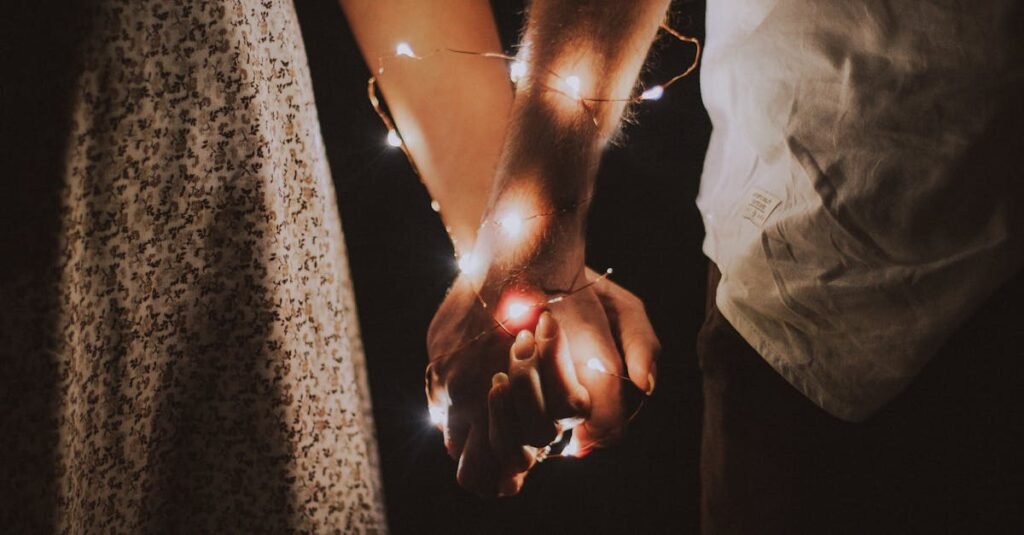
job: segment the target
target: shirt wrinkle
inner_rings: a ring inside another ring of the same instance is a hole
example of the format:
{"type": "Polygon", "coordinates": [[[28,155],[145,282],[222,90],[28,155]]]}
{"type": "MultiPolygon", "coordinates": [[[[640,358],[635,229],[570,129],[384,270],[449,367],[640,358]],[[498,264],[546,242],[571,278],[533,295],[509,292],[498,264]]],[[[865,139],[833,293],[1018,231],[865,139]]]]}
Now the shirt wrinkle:
{"type": "Polygon", "coordinates": [[[994,291],[1024,266],[1022,218],[1012,211],[1022,203],[1019,136],[1006,136],[1023,125],[1019,97],[1024,91],[1019,32],[1001,20],[1019,20],[1022,7],[1009,0],[993,0],[980,6],[957,3],[834,2],[823,0],[719,0],[708,5],[706,52],[700,87],[713,127],[697,202],[706,225],[705,251],[723,273],[715,301],[731,324],[781,374],[815,403],[840,418],[863,420],[903,389],[944,341],[994,291]]]}

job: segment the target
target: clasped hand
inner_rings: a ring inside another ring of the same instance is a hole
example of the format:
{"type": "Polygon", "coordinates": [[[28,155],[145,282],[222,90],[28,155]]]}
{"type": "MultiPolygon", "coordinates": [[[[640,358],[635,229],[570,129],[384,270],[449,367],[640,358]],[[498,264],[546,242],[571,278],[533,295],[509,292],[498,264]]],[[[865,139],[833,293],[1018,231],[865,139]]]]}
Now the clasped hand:
{"type": "MultiPolygon", "coordinates": [[[[521,489],[527,474],[536,463],[538,451],[556,440],[564,429],[575,425],[572,438],[585,450],[610,442],[622,433],[627,417],[622,401],[623,389],[629,387],[619,377],[625,372],[635,387],[648,394],[653,391],[656,374],[655,362],[660,346],[640,299],[606,278],[579,290],[598,275],[582,266],[572,280],[579,281],[566,298],[544,306],[536,322],[516,334],[496,324],[501,313],[480,296],[499,296],[508,289],[503,282],[480,283],[465,275],[458,278],[434,317],[428,332],[428,399],[435,422],[443,431],[447,452],[458,461],[457,480],[462,487],[481,495],[514,495],[521,489]]],[[[500,276],[490,280],[508,281],[500,276]]]]}

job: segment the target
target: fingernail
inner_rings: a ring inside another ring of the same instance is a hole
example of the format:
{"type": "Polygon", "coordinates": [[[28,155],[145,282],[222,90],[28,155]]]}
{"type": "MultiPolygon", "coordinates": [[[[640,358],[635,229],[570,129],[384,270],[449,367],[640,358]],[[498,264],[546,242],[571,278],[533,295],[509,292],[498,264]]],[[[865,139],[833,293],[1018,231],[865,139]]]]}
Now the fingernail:
{"type": "Polygon", "coordinates": [[[553,319],[549,311],[544,311],[540,317],[536,330],[536,335],[539,340],[549,340],[554,338],[557,334],[557,325],[553,319]]]}
{"type": "Polygon", "coordinates": [[[502,372],[497,372],[492,377],[492,386],[504,385],[509,383],[509,379],[506,373],[502,372]]]}
{"type": "Polygon", "coordinates": [[[648,396],[652,395],[655,388],[655,378],[653,373],[649,373],[647,377],[649,385],[646,394],[648,396]]]}
{"type": "Polygon", "coordinates": [[[529,331],[523,330],[517,335],[516,340],[513,346],[513,353],[516,359],[523,360],[530,358],[534,354],[535,350],[533,336],[529,331]]]}

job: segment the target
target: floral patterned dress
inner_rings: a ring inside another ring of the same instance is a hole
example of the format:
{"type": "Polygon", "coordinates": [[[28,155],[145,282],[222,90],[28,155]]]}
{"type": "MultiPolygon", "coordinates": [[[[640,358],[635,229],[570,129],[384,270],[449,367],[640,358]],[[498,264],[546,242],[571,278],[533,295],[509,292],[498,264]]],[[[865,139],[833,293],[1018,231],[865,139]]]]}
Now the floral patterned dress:
{"type": "MultiPolygon", "coordinates": [[[[74,93],[54,265],[26,281],[3,281],[0,296],[12,303],[1,315],[0,352],[20,357],[32,353],[53,364],[22,368],[29,385],[34,370],[51,370],[56,380],[46,409],[14,402],[4,407],[6,457],[54,465],[32,473],[11,466],[13,492],[37,493],[57,531],[77,533],[197,532],[318,532],[370,533],[386,531],[364,360],[335,195],[322,142],[300,31],[293,6],[288,0],[97,0],[74,93]],[[36,316],[53,319],[41,349],[18,332],[36,316]],[[18,434],[18,427],[43,413],[54,432],[18,434]],[[54,296],[50,310],[32,300],[41,290],[54,296]]],[[[8,511],[10,526],[18,527],[17,512],[8,511]]]]}

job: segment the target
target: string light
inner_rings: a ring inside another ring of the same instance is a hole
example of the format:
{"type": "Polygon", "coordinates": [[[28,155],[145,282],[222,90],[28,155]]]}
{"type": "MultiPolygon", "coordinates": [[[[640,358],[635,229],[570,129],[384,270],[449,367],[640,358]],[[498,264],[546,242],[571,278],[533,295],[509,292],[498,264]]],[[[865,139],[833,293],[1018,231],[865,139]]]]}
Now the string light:
{"type": "Polygon", "coordinates": [[[523,330],[531,329],[535,327],[546,301],[541,298],[541,293],[529,287],[517,286],[504,292],[499,301],[498,309],[502,314],[501,319],[495,318],[496,323],[506,334],[514,336],[523,330]]]}
{"type": "Polygon", "coordinates": [[[519,61],[513,61],[510,65],[509,71],[510,75],[511,82],[516,83],[525,76],[527,70],[527,66],[525,62],[519,61]]]}
{"type": "MultiPolygon", "coordinates": [[[[701,42],[696,38],[683,35],[663,22],[660,27],[664,32],[678,40],[693,45],[695,49],[693,61],[685,70],[663,83],[651,87],[635,97],[617,98],[595,98],[581,96],[582,80],[575,74],[563,77],[556,73],[550,72],[556,79],[560,79],[568,89],[564,91],[548,87],[546,89],[564,93],[568,96],[583,103],[586,110],[591,111],[585,104],[600,102],[614,102],[637,103],[659,100],[670,86],[692,73],[698,67],[702,51],[701,42]]],[[[486,58],[503,60],[509,62],[509,77],[514,84],[521,80],[527,73],[527,63],[519,59],[502,53],[469,51],[446,47],[436,49],[423,56],[416,55],[409,43],[403,41],[397,44],[392,59],[398,57],[423,60],[442,52],[486,58]]],[[[368,83],[369,100],[377,114],[389,129],[394,130],[393,122],[382,109],[375,90],[376,78],[371,76],[368,83]]],[[[389,144],[403,149],[415,172],[419,174],[411,155],[398,138],[399,143],[393,143],[389,132],[389,144]]],[[[378,74],[384,73],[384,64],[389,56],[380,56],[378,60],[378,74]]]]}
{"type": "Polygon", "coordinates": [[[579,76],[574,75],[570,75],[564,79],[564,82],[567,87],[569,92],[569,96],[577,100],[581,100],[580,95],[581,81],[579,76]]]}
{"type": "Polygon", "coordinates": [[[446,391],[440,391],[435,398],[428,406],[428,419],[431,425],[445,432],[448,425],[448,415],[451,402],[449,397],[446,391]]]}
{"type": "Polygon", "coordinates": [[[404,42],[397,43],[395,55],[398,56],[403,56],[411,58],[415,58],[417,57],[408,43],[404,42]]]}
{"type": "Polygon", "coordinates": [[[442,427],[446,425],[447,419],[447,411],[442,407],[438,405],[432,405],[428,407],[429,415],[429,419],[432,425],[442,427]]]}
{"type": "Polygon", "coordinates": [[[664,87],[660,85],[656,85],[644,91],[640,96],[641,100],[659,100],[663,96],[664,92],[664,87]]]}
{"type": "MultiPolygon", "coordinates": [[[[591,119],[597,122],[587,102],[614,102],[637,103],[661,99],[666,89],[694,71],[699,64],[702,52],[702,47],[699,39],[681,34],[663,22],[659,28],[679,41],[691,44],[695,47],[693,60],[687,68],[664,83],[654,86],[635,97],[619,98],[597,98],[583,97],[580,93],[582,82],[577,74],[571,75],[564,78],[553,72],[548,71],[558,79],[562,79],[569,90],[568,95],[582,103],[584,109],[591,113],[591,119]]],[[[509,70],[510,80],[515,84],[524,77],[527,71],[526,61],[503,53],[470,51],[447,47],[435,49],[426,55],[416,55],[409,43],[402,41],[397,44],[392,58],[408,58],[416,60],[424,60],[443,52],[492,59],[499,59],[510,63],[509,70]]],[[[402,150],[416,175],[422,178],[414,159],[398,133],[393,121],[383,108],[377,95],[376,86],[377,81],[375,76],[370,76],[367,85],[367,94],[370,104],[388,130],[387,140],[389,145],[402,150]]],[[[377,74],[383,74],[387,56],[379,56],[377,74]]],[[[521,54],[525,56],[528,49],[528,44],[523,47],[521,54]]],[[[446,227],[451,241],[455,243],[449,227],[446,227]]],[[[547,89],[562,92],[558,89],[542,86],[547,89]]],[[[434,211],[440,212],[439,205],[434,211]]]]}
{"type": "Polygon", "coordinates": [[[523,229],[524,220],[518,212],[511,211],[506,213],[498,220],[498,224],[505,233],[507,235],[512,238],[518,238],[523,229]]]}
{"type": "MultiPolygon", "coordinates": [[[[486,336],[497,330],[503,330],[507,334],[511,334],[504,321],[500,320],[492,315],[494,322],[492,328],[483,331],[465,341],[465,342],[449,352],[435,357],[428,365],[425,371],[425,380],[427,388],[428,397],[431,390],[431,371],[436,364],[444,361],[456,355],[486,336]]],[[[530,310],[539,310],[545,307],[562,301],[588,289],[606,279],[612,274],[613,270],[609,267],[604,273],[580,286],[565,292],[558,293],[546,299],[534,302],[530,306],[530,310]]],[[[477,295],[484,309],[489,309],[488,304],[477,295]]]]}
{"type": "MultiPolygon", "coordinates": [[[[560,302],[606,279],[613,272],[610,267],[605,273],[579,287],[559,293],[537,302],[510,301],[505,310],[507,316],[504,321],[492,316],[495,326],[477,334],[447,354],[436,357],[425,369],[427,397],[431,402],[428,407],[428,417],[431,424],[447,432],[448,407],[451,403],[445,392],[440,392],[436,399],[432,387],[432,372],[436,364],[454,356],[499,328],[508,334],[512,334],[505,324],[510,320],[517,320],[548,305],[560,302]]],[[[661,29],[678,40],[695,45],[694,59],[687,69],[661,84],[653,86],[634,97],[604,99],[581,96],[582,80],[575,74],[563,78],[556,73],[550,72],[557,79],[561,79],[566,87],[568,96],[581,102],[596,123],[597,119],[588,107],[587,102],[616,102],[635,103],[660,100],[666,89],[695,70],[700,60],[702,48],[698,39],[681,34],[662,22],[661,29]]],[[[393,57],[422,60],[442,52],[509,61],[509,80],[515,85],[527,74],[527,63],[502,53],[468,51],[451,48],[438,48],[423,56],[417,56],[408,42],[397,43],[393,57]]],[[[389,115],[384,110],[377,95],[376,77],[370,76],[367,85],[367,94],[369,102],[387,129],[387,144],[403,151],[414,173],[422,179],[418,167],[389,115]]],[[[507,212],[496,222],[509,238],[518,238],[521,234],[526,220],[555,214],[537,214],[525,218],[517,212],[507,212]]],[[[572,436],[563,451],[555,457],[579,457],[587,453],[592,446],[599,445],[600,440],[582,446],[576,436],[572,436]]],[[[481,262],[469,252],[457,257],[457,265],[463,274],[475,274],[481,267],[481,262]]],[[[600,360],[592,358],[586,362],[589,369],[628,381],[626,377],[609,372],[600,360]]],[[[581,420],[559,422],[567,430],[579,424],[581,420]]],[[[378,74],[384,73],[385,56],[378,58],[378,74]]],[[[640,411],[645,403],[645,398],[626,422],[628,424],[640,411]]],[[[440,203],[431,199],[430,206],[433,211],[440,213],[440,203]]],[[[488,304],[474,288],[483,309],[489,310],[488,304]]],[[[449,227],[445,226],[453,245],[457,245],[449,227]]],[[[548,457],[549,448],[543,448],[543,456],[538,461],[548,457]]],[[[558,92],[562,91],[541,85],[545,88],[558,92]]]]}
{"type": "Polygon", "coordinates": [[[457,264],[460,272],[466,275],[472,276],[477,274],[482,266],[477,256],[472,253],[466,253],[459,257],[457,264]]]}
{"type": "Polygon", "coordinates": [[[387,134],[387,142],[390,146],[395,147],[401,147],[403,143],[401,138],[395,129],[390,129],[387,134]]]}
{"type": "Polygon", "coordinates": [[[507,307],[507,318],[511,320],[516,320],[521,319],[524,315],[530,311],[530,305],[520,302],[511,302],[507,307]]]}
{"type": "Polygon", "coordinates": [[[597,358],[589,358],[586,364],[587,368],[609,376],[615,377],[623,380],[630,381],[628,377],[609,371],[603,362],[597,358]]]}
{"type": "MultiPolygon", "coordinates": [[[[546,454],[543,459],[537,458],[538,463],[546,459],[563,458],[579,458],[585,456],[593,449],[602,445],[608,439],[598,439],[582,445],[577,434],[573,434],[559,453],[555,455],[550,455],[546,454]]],[[[647,403],[647,397],[643,397],[633,412],[625,421],[624,426],[628,426],[640,413],[647,403]]],[[[576,421],[571,427],[561,428],[565,431],[570,431],[575,427],[585,422],[581,419],[575,419],[576,421]]],[[[553,443],[547,447],[550,453],[550,447],[556,444],[562,440],[562,436],[560,432],[559,435],[553,443]]],[[[609,373],[607,374],[619,378],[625,382],[629,382],[629,378],[609,373]]],[[[560,425],[567,420],[559,420],[560,425]]]]}

